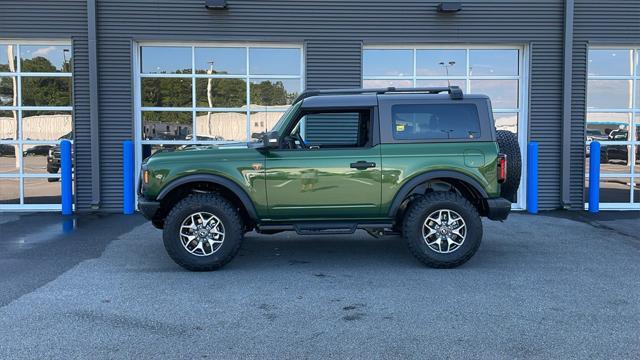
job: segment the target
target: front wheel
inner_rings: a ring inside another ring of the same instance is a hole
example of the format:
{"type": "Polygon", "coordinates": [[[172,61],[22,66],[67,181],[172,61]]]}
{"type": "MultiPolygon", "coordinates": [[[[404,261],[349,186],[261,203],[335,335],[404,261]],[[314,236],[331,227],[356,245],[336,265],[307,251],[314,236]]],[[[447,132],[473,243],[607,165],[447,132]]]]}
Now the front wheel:
{"type": "Polygon", "coordinates": [[[171,211],[165,221],[163,232],[164,245],[170,257],[179,265],[186,269],[193,271],[209,271],[218,269],[233,259],[239,250],[244,233],[241,219],[239,213],[227,199],[215,194],[194,194],[180,201],[171,211]]]}
{"type": "Polygon", "coordinates": [[[406,213],[403,224],[403,236],[411,253],[419,260],[428,266],[436,268],[452,268],[463,264],[475,254],[481,242],[482,236],[482,222],[476,209],[467,199],[453,192],[432,192],[413,202],[406,213]]]}

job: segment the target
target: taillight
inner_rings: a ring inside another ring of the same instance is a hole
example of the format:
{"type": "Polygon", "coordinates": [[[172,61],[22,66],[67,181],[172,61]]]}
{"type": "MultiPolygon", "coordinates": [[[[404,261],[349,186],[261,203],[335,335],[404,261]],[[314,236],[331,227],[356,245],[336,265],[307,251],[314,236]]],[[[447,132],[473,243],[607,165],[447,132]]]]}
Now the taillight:
{"type": "Polygon", "coordinates": [[[498,159],[497,171],[498,175],[498,183],[503,183],[506,181],[507,175],[507,155],[505,154],[499,154],[498,159]]]}

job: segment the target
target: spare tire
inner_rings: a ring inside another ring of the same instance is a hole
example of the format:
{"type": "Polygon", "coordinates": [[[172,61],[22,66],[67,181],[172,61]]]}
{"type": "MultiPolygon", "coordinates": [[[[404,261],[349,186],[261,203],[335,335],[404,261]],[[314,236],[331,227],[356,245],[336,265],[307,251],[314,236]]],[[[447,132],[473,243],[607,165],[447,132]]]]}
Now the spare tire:
{"type": "Polygon", "coordinates": [[[501,197],[502,197],[512,202],[516,202],[516,197],[520,182],[521,176],[522,165],[520,148],[517,139],[517,135],[509,131],[503,130],[497,130],[496,133],[499,152],[507,155],[507,177],[504,183],[501,184],[501,197]]]}

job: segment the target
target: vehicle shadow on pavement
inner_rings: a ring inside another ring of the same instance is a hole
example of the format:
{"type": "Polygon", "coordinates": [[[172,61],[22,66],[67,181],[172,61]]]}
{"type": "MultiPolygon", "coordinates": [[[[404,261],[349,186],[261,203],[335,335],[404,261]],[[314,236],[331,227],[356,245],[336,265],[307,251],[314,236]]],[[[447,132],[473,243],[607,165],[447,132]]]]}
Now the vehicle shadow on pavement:
{"type": "MultiPolygon", "coordinates": [[[[605,246],[611,241],[626,243],[624,239],[612,240],[611,234],[605,229],[597,229],[581,222],[555,217],[514,214],[504,223],[485,221],[483,241],[475,256],[467,263],[454,270],[433,270],[442,272],[455,271],[460,272],[498,270],[531,273],[534,267],[580,266],[589,264],[592,253],[591,247],[605,246]],[[560,247],[570,251],[557,251],[560,247]]],[[[271,268],[281,270],[284,266],[293,269],[333,270],[340,269],[344,270],[373,267],[380,267],[398,269],[430,269],[418,261],[410,254],[402,237],[397,235],[375,238],[360,230],[351,235],[300,236],[293,232],[285,232],[273,235],[263,235],[253,232],[246,234],[238,256],[217,272],[263,270],[271,268]]],[[[131,249],[142,262],[136,265],[137,271],[152,272],[184,271],[166,255],[161,238],[161,231],[154,229],[149,225],[143,225],[151,239],[135,241],[153,241],[147,246],[136,247],[131,249]]],[[[611,251],[625,253],[624,247],[610,245],[611,251]]]]}

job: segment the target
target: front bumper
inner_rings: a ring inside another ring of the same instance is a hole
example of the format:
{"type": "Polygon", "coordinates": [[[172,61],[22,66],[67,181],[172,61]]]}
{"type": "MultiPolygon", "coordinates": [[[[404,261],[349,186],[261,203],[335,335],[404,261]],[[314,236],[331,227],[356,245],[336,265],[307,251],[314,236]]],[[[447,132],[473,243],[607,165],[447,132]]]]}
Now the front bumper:
{"type": "Polygon", "coordinates": [[[506,220],[511,210],[511,203],[509,200],[502,198],[495,198],[486,200],[487,204],[487,217],[491,220],[500,220],[498,221],[506,220]]]}
{"type": "Polygon", "coordinates": [[[156,201],[151,201],[142,196],[138,196],[138,206],[141,212],[147,220],[152,220],[157,212],[160,206],[160,202],[156,201]]]}

